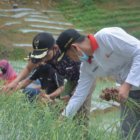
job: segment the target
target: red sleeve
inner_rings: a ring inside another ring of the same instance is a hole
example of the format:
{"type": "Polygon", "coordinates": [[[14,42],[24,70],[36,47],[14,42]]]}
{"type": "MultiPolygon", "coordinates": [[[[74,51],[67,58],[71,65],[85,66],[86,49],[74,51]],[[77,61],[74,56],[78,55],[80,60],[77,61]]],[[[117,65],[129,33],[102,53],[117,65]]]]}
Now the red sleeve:
{"type": "Polygon", "coordinates": [[[1,78],[2,74],[2,72],[0,75],[1,78]]]}
{"type": "Polygon", "coordinates": [[[12,77],[7,81],[3,84],[5,85],[11,83],[13,80],[17,78],[17,76],[14,76],[12,77]]]}

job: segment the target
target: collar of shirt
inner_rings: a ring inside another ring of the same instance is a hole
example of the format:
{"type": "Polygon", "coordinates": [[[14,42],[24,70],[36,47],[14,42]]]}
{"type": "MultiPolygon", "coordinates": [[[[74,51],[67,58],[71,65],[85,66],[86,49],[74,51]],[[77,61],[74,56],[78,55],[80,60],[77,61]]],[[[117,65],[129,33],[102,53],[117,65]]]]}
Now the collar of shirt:
{"type": "MultiPolygon", "coordinates": [[[[94,53],[94,52],[98,47],[99,49],[99,47],[96,40],[95,40],[94,36],[93,36],[89,34],[87,37],[90,39],[91,49],[92,49],[92,53],[94,53]]],[[[89,64],[91,64],[91,58],[90,56],[88,60],[89,64]]]]}

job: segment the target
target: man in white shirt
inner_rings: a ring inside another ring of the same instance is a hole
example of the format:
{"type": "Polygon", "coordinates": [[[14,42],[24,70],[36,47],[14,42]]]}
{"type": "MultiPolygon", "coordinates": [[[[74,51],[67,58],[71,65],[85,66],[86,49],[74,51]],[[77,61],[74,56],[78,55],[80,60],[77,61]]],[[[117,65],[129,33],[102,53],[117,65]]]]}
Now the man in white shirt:
{"type": "MultiPolygon", "coordinates": [[[[124,108],[123,104],[126,100],[128,96],[133,99],[137,99],[137,101],[140,101],[140,76],[139,72],[140,68],[140,41],[132,36],[126,33],[123,29],[116,27],[112,27],[110,28],[105,28],[96,33],[94,36],[90,35],[86,36],[79,34],[76,30],[72,29],[68,29],[61,33],[57,40],[57,43],[61,51],[61,55],[59,61],[67,55],[73,60],[78,62],[82,62],[80,69],[80,78],[78,82],[78,86],[74,94],[70,100],[66,108],[63,112],[62,115],[67,117],[71,119],[73,118],[77,110],[78,110],[85,100],[94,80],[96,76],[105,77],[114,76],[117,83],[122,84],[119,88],[119,97],[121,105],[121,119],[125,115],[125,111],[128,111],[128,108],[124,108]]],[[[121,132],[120,137],[127,137],[129,134],[131,128],[132,131],[140,119],[140,114],[136,112],[136,119],[135,121],[129,110],[128,114],[122,123],[121,132]]],[[[140,138],[139,134],[140,130],[140,124],[138,124],[134,132],[133,136],[133,140],[140,138]]]]}

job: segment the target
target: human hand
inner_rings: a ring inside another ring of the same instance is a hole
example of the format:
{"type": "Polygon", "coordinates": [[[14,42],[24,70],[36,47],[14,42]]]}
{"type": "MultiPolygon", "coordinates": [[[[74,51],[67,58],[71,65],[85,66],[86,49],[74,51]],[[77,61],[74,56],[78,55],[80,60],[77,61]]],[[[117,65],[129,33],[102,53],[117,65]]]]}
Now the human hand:
{"type": "Polygon", "coordinates": [[[118,88],[119,92],[119,96],[118,94],[119,98],[119,102],[123,104],[123,102],[124,104],[128,96],[130,90],[132,86],[132,85],[129,84],[125,82],[125,83],[118,88]]]}
{"type": "Polygon", "coordinates": [[[41,96],[49,100],[50,99],[50,95],[42,93],[41,91],[39,94],[39,96],[41,96]]]}
{"type": "Polygon", "coordinates": [[[2,89],[2,92],[0,94],[1,95],[5,92],[6,92],[5,95],[6,96],[9,92],[9,90],[11,95],[15,90],[16,92],[16,88],[18,83],[15,81],[12,82],[5,86],[1,86],[0,89],[2,89]]]}
{"type": "Polygon", "coordinates": [[[62,123],[67,121],[68,119],[68,118],[64,116],[61,114],[60,113],[60,117],[58,119],[59,122],[62,123]]]}
{"type": "Polygon", "coordinates": [[[70,99],[70,97],[71,96],[67,95],[63,97],[61,97],[61,100],[64,100],[65,103],[68,103],[70,99]]]}
{"type": "Polygon", "coordinates": [[[6,86],[0,86],[0,90],[3,90],[5,87],[6,86]]]}

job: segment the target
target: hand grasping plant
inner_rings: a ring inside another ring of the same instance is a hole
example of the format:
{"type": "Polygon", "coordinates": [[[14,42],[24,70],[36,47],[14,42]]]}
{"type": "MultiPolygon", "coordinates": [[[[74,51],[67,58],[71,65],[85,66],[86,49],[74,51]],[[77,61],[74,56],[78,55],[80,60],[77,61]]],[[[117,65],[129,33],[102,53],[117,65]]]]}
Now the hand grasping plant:
{"type": "MultiPolygon", "coordinates": [[[[119,90],[116,88],[107,88],[103,90],[102,91],[102,95],[101,93],[99,97],[103,100],[109,101],[112,100],[120,103],[119,94],[119,90]]],[[[135,115],[134,112],[134,110],[138,112],[139,114],[140,112],[140,104],[134,100],[129,97],[128,97],[124,103],[122,104],[125,106],[129,108],[131,112],[135,115]]]]}

